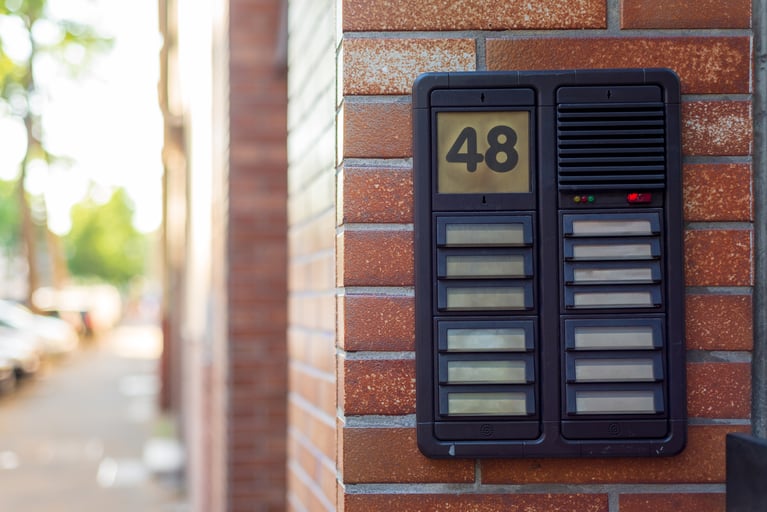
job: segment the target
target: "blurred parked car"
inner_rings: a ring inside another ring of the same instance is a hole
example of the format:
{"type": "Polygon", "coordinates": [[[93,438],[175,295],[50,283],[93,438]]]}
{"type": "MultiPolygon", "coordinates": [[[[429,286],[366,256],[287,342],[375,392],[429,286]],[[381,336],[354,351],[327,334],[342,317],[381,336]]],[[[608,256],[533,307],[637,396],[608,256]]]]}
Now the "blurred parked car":
{"type": "Polygon", "coordinates": [[[112,285],[92,285],[90,286],[71,286],[59,289],[43,287],[35,291],[32,300],[37,309],[47,314],[66,320],[84,337],[97,335],[115,326],[122,317],[122,301],[119,291],[112,285]]]}
{"type": "Polygon", "coordinates": [[[73,327],[61,319],[37,315],[33,313],[23,306],[12,301],[0,300],[0,326],[15,330],[37,338],[44,356],[58,356],[70,353],[78,347],[79,338],[73,327]]]}
{"type": "Polygon", "coordinates": [[[37,372],[40,366],[41,348],[40,344],[37,338],[32,335],[6,327],[0,327],[0,360],[8,360],[12,365],[14,376],[19,378],[31,375],[37,372]]]}

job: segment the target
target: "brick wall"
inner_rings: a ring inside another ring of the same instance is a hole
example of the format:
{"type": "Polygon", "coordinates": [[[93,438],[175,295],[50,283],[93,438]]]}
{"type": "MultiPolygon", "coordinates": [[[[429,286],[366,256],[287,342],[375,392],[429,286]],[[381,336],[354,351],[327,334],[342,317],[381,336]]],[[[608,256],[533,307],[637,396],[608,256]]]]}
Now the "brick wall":
{"type": "Polygon", "coordinates": [[[225,321],[226,225],[226,197],[224,187],[227,169],[226,142],[223,137],[212,138],[211,133],[226,133],[228,118],[226,111],[228,74],[219,68],[227,65],[220,49],[226,46],[225,32],[219,29],[214,36],[214,19],[220,24],[226,6],[206,4],[202,12],[190,13],[182,0],[164,0],[160,3],[163,46],[160,56],[162,74],[159,90],[166,126],[163,159],[166,171],[164,220],[166,281],[164,308],[164,350],[169,357],[163,375],[163,386],[171,385],[168,399],[186,449],[186,487],[192,510],[225,511],[226,478],[227,376],[227,342],[225,321]],[[217,63],[209,57],[216,52],[217,63]],[[213,97],[205,93],[215,90],[213,97]]]}
{"type": "Polygon", "coordinates": [[[164,0],[160,3],[163,33],[161,99],[166,120],[164,159],[167,171],[165,235],[167,283],[165,308],[166,348],[171,355],[163,383],[177,384],[168,395],[173,412],[177,413],[187,456],[186,481],[191,510],[204,512],[281,511],[286,509],[287,351],[287,224],[286,75],[280,55],[284,41],[282,0],[219,0],[203,3],[180,0],[164,0]]]}
{"type": "Polygon", "coordinates": [[[334,0],[291,0],[288,27],[289,38],[288,123],[288,236],[289,250],[288,273],[288,334],[289,354],[288,501],[288,510],[335,510],[336,462],[335,289],[335,115],[335,71],[336,37],[334,0]]]}
{"type": "Polygon", "coordinates": [[[227,184],[228,230],[227,313],[228,356],[227,511],[276,511],[285,509],[287,404],[287,347],[285,334],[287,322],[287,215],[285,205],[287,194],[286,108],[287,88],[283,64],[280,60],[282,0],[229,0],[228,35],[228,113],[229,171],[227,184]]]}
{"type": "MultiPolygon", "coordinates": [[[[695,2],[642,0],[507,1],[343,0],[338,16],[343,35],[338,60],[339,156],[336,259],[338,296],[338,472],[337,508],[346,512],[398,510],[617,511],[673,510],[718,511],[724,510],[725,433],[750,430],[750,353],[752,341],[751,288],[753,284],[751,164],[752,131],[750,2],[744,0],[695,2]],[[430,460],[420,455],[415,442],[411,130],[409,90],[417,74],[427,71],[587,68],[593,67],[671,67],[681,77],[684,167],[689,442],[680,456],[660,459],[570,459],[430,460]]],[[[296,403],[311,402],[312,420],[322,415],[322,429],[333,429],[316,397],[304,397],[296,403]]],[[[333,226],[317,223],[311,240],[326,240],[333,226]]],[[[325,510],[327,502],[304,502],[305,510],[325,510]]],[[[314,379],[332,380],[324,371],[311,373],[314,379]]],[[[305,459],[317,458],[318,450],[305,450],[305,459]]],[[[330,343],[320,337],[313,346],[330,343]]]]}

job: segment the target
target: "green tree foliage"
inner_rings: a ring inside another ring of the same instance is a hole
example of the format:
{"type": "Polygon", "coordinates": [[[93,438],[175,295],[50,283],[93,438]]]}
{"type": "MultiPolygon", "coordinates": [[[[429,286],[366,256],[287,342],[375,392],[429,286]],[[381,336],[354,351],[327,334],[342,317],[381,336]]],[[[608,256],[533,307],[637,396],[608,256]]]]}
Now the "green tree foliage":
{"type": "Polygon", "coordinates": [[[47,151],[42,121],[44,114],[41,107],[46,92],[44,83],[40,83],[37,66],[42,58],[50,58],[64,72],[74,77],[89,67],[91,57],[111,46],[111,40],[100,36],[93,27],[75,21],[55,18],[49,13],[48,0],[0,0],[0,115],[10,115],[22,120],[26,130],[27,142],[26,152],[21,163],[17,188],[18,206],[21,212],[19,224],[28,265],[29,298],[39,285],[38,252],[47,253],[53,257],[52,267],[57,268],[64,266],[57,263],[58,250],[39,251],[37,230],[24,185],[28,169],[36,162],[53,163],[67,160],[47,151]]]}
{"type": "Polygon", "coordinates": [[[72,229],[65,239],[65,246],[68,258],[69,271],[75,276],[83,278],[95,278],[119,285],[125,285],[135,277],[139,276],[144,272],[146,251],[148,242],[146,236],[137,231],[132,225],[133,205],[123,189],[117,189],[106,203],[100,204],[92,200],[87,200],[75,206],[72,212],[72,229]]]}
{"type": "Polygon", "coordinates": [[[16,192],[16,185],[12,182],[0,180],[0,250],[8,254],[18,254],[21,243],[19,230],[20,222],[20,215],[16,192]]]}
{"type": "Polygon", "coordinates": [[[39,83],[36,67],[37,61],[43,57],[49,57],[74,79],[88,68],[93,56],[110,48],[113,41],[99,35],[93,27],[75,21],[55,18],[49,15],[47,8],[48,0],[0,0],[0,96],[7,105],[11,114],[23,120],[28,132],[28,142],[27,155],[22,167],[34,159],[42,159],[50,162],[58,157],[46,151],[44,134],[42,130],[41,121],[44,112],[39,111],[39,96],[45,93],[45,83],[39,83]]]}

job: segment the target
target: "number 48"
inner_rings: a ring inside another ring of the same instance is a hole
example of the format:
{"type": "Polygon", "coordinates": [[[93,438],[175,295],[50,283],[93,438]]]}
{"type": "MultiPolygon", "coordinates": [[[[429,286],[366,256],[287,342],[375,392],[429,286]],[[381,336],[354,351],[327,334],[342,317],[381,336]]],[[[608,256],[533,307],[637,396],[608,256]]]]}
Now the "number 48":
{"type": "Polygon", "coordinates": [[[488,150],[483,154],[479,153],[477,147],[477,131],[472,127],[465,127],[460,133],[446,155],[446,161],[452,163],[465,163],[468,172],[475,172],[478,164],[484,161],[489,169],[495,172],[502,173],[513,170],[517,164],[519,158],[518,154],[514,148],[517,142],[517,134],[511,127],[504,125],[498,125],[489,130],[487,136],[488,150]],[[465,144],[466,151],[461,151],[465,144]],[[500,155],[504,155],[501,159],[500,155]]]}

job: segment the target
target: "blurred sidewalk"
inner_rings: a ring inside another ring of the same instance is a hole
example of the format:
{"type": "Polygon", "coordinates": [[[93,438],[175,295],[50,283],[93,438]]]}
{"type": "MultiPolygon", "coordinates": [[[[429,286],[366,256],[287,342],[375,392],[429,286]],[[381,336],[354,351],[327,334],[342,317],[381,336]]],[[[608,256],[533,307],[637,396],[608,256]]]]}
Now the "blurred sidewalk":
{"type": "Polygon", "coordinates": [[[160,329],[150,325],[122,325],[64,360],[49,366],[35,379],[22,385],[15,393],[0,397],[0,511],[53,512],[185,512],[178,479],[179,454],[173,441],[165,437],[170,429],[158,418],[156,410],[157,379],[156,374],[160,345],[160,329]]]}

